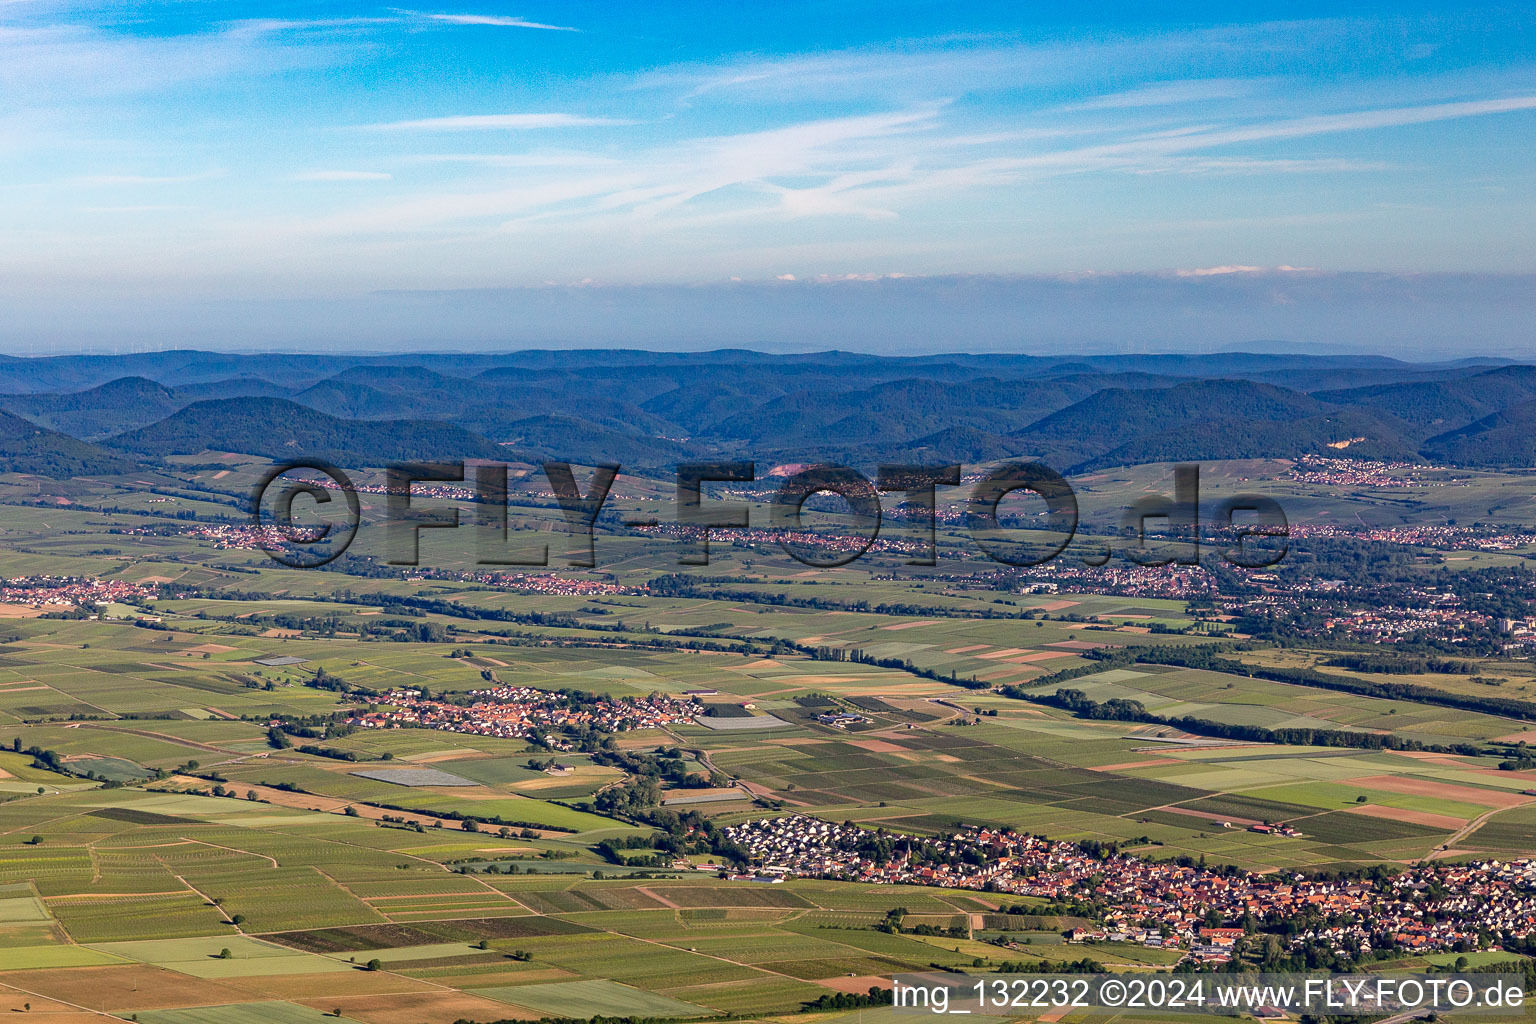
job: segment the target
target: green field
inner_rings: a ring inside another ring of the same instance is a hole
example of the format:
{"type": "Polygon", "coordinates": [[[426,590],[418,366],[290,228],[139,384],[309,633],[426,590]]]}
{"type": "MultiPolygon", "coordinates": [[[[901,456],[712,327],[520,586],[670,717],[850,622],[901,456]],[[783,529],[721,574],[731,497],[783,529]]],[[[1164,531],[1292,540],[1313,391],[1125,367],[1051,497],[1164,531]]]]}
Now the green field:
{"type": "MultiPolygon", "coordinates": [[[[1085,957],[1131,970],[1166,968],[1183,953],[1125,942],[1067,946],[1061,932],[1090,922],[1079,908],[1007,914],[1016,897],[980,891],[800,879],[769,886],[718,878],[705,828],[786,812],[924,836],[971,824],[1112,845],[1148,859],[1186,858],[1259,871],[1337,871],[1430,858],[1519,857],[1536,847],[1536,772],[1500,771],[1497,741],[1534,723],[1488,712],[1144,663],[1097,673],[1085,650],[1209,645],[1220,624],[1182,598],[1112,593],[1023,593],[969,551],[942,573],[913,572],[890,553],[835,570],[810,569],[761,544],[714,541],[720,594],[676,596],[655,583],[673,573],[671,539],[617,533],[600,538],[610,555],[597,570],[559,574],[593,589],[562,594],[477,579],[466,553],[424,537],[437,560],[422,574],[285,570],[252,549],[218,547],[175,512],[224,515],[231,506],[184,495],[163,503],[123,479],[68,481],[71,506],[7,505],[0,577],[52,572],[131,582],[173,581],[178,589],[109,606],[103,619],[14,615],[0,623],[0,973],[85,991],[95,970],[123,979],[111,1010],[149,1024],[312,1024],[336,1007],[371,1024],[438,1024],[524,1015],[785,1018],[855,980],[937,967],[989,972],[1005,962],[1085,957]],[[493,678],[498,684],[621,698],[705,689],[727,722],[769,713],[783,724],[759,733],[682,724],[603,735],[573,729],[536,740],[414,728],[353,730],[344,723],[393,688],[423,688],[462,701],[493,678]],[[1096,700],[1137,700],[1150,712],[1247,726],[1356,731],[1465,751],[1436,753],[1209,740],[1160,726],[1082,718],[996,692],[1081,668],[1066,684],[1096,700]],[[746,787],[729,801],[668,805],[691,826],[657,834],[658,812],[610,802],[636,775],[617,757],[676,750],[690,773],[717,772],[746,787]],[[473,786],[400,786],[355,771],[436,768],[473,786]],[[1251,833],[1247,822],[1287,821],[1299,838],[1251,833]],[[845,730],[816,720],[827,709],[859,715],[845,730]],[[274,744],[271,720],[313,731],[274,744]],[[134,1000],[158,979],[170,1003],[134,1000]],[[361,691],[316,687],[318,670],[361,691]],[[550,775],[528,760],[557,759],[570,771],[550,775]],[[886,930],[887,913],[900,908],[908,931],[886,930]],[[61,773],[23,750],[52,752],[61,773]]],[[[1456,694],[1536,697],[1525,663],[1488,657],[1473,673],[1382,676],[1319,668],[1366,681],[1407,681],[1456,694]]],[[[234,494],[253,479],[250,464],[156,475],[160,489],[201,485],[234,494]]],[[[1320,667],[1330,650],[1250,644],[1231,654],[1252,666],[1320,667]]],[[[1212,486],[1290,488],[1304,511],[1321,501],[1259,466],[1214,467],[1212,486]]],[[[1110,486],[1159,486],[1166,466],[1111,471],[1085,495],[1085,521],[1108,507],[1110,486]]],[[[657,514],[663,487],[639,480],[623,513],[657,514]]],[[[1486,474],[1465,485],[1481,498],[1514,492],[1507,479],[1486,474]]],[[[520,494],[534,520],[553,523],[559,515],[530,488],[520,494]]],[[[1412,499],[1466,505],[1473,497],[1448,487],[1412,499]]],[[[0,501],[33,501],[23,482],[0,480],[0,501]]],[[[380,531],[364,529],[354,554],[380,554],[380,531]]],[[[1388,515],[1394,506],[1350,497],[1350,508],[1388,515]]],[[[939,543],[958,552],[965,537],[947,524],[939,543]]],[[[369,494],[364,515],[376,527],[382,505],[369,494]]]]}
{"type": "Polygon", "coordinates": [[[652,993],[648,993],[610,981],[582,981],[507,987],[492,987],[475,990],[480,994],[552,1015],[580,1017],[626,1015],[687,1018],[712,1015],[708,1009],[652,993]]]}

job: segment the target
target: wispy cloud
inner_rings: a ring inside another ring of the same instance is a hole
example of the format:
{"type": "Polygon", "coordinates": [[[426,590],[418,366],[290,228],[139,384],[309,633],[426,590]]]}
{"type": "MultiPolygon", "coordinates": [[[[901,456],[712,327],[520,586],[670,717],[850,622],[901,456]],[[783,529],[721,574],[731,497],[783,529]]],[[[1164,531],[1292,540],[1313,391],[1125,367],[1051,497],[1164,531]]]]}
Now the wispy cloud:
{"type": "Polygon", "coordinates": [[[1265,159],[1238,157],[1173,157],[1165,160],[1129,169],[1134,173],[1147,175],[1168,174],[1201,175],[1328,174],[1377,172],[1390,169],[1393,165],[1382,161],[1368,161],[1349,158],[1324,158],[1302,159],[1285,158],[1265,159]]]}
{"type": "Polygon", "coordinates": [[[189,174],[156,176],[146,175],[92,175],[76,177],[69,180],[69,184],[88,187],[109,186],[150,186],[187,184],[222,177],[225,172],[216,170],[189,174]]]}
{"type": "Polygon", "coordinates": [[[390,173],[353,170],[313,170],[292,175],[291,180],[305,182],[345,182],[390,181],[393,177],[390,173]]]}
{"type": "Polygon", "coordinates": [[[194,207],[181,204],[140,204],[138,205],[104,206],[87,206],[79,208],[81,212],[93,214],[130,214],[167,212],[193,209],[194,207]]]}
{"type": "MultiPolygon", "coordinates": [[[[845,271],[1032,270],[1087,267],[1412,266],[1530,264],[1529,212],[1518,171],[1536,104],[1529,57],[1509,43],[1502,58],[1411,65],[1412,54],[1438,27],[1360,19],[1177,29],[1071,27],[1045,34],[941,35],[946,25],[894,16],[885,42],[856,47],[830,22],[799,51],[724,52],[709,32],[676,32],[676,16],[619,14],[603,30],[625,44],[593,51],[554,8],[499,6],[516,14],[464,12],[456,0],[437,11],[375,8],[376,17],[313,18],[268,4],[239,10],[268,17],[204,22],[184,4],[63,19],[52,1],[37,19],[0,18],[0,151],[10,188],[30,191],[2,215],[13,255],[52,250],[57,273],[83,273],[80,251],[106,276],[275,283],[288,288],[559,279],[643,279],[845,271]],[[1482,134],[1474,162],[1419,124],[1506,117],[1482,134]],[[202,215],[180,218],[147,214],[195,191],[202,215]],[[145,217],[71,222],[83,201],[145,217]],[[211,187],[180,170],[225,166],[233,171],[211,187]],[[1412,215],[1380,206],[1386,194],[1417,205],[1412,215]],[[514,75],[501,52],[525,47],[514,75]],[[450,81],[424,73],[438,66],[457,69],[450,81]]],[[[0,257],[0,271],[42,275],[43,260],[0,257]]]]}
{"type": "Polygon", "coordinates": [[[1107,110],[1176,105],[1237,98],[1250,94],[1256,85],[1253,81],[1238,79],[1204,79],[1153,83],[1122,92],[1101,96],[1066,106],[1064,110],[1107,110]]]}
{"type": "Polygon", "coordinates": [[[521,17],[495,15],[426,13],[421,16],[433,21],[455,25],[472,26],[505,27],[568,32],[576,32],[580,30],[573,27],[536,22],[521,17]]]}
{"type": "MultiPolygon", "coordinates": [[[[982,134],[951,129],[956,112],[951,104],[931,103],[876,114],[805,121],[770,129],[656,143],[612,157],[595,146],[557,154],[465,154],[415,157],[422,162],[461,163],[513,175],[494,188],[442,188],[309,221],[297,229],[303,233],[362,235],[430,230],[488,222],[509,230],[547,221],[571,225],[601,217],[637,218],[651,230],[708,228],[820,218],[893,220],[927,205],[1071,175],[1102,173],[1209,175],[1317,175],[1378,172],[1389,165],[1345,157],[1283,157],[1245,154],[1242,149],[1261,143],[1535,109],[1535,96],[1385,108],[1303,118],[1274,118],[1241,125],[1196,123],[1153,131],[1109,127],[1100,130],[1116,137],[1084,146],[1068,133],[1019,131],[982,134]]],[[[389,129],[460,130],[578,126],[613,122],[564,114],[509,114],[440,118],[378,126],[389,129]]]]}
{"type": "Polygon", "coordinates": [[[394,24],[401,19],[378,17],[346,17],[341,18],[288,19],[280,18],[254,18],[237,20],[227,23],[226,27],[230,32],[247,35],[270,33],[301,32],[346,29],[394,24]]]}
{"type": "Polygon", "coordinates": [[[412,163],[476,165],[486,167],[527,169],[540,168],[586,168],[599,167],[614,168],[625,163],[621,158],[581,152],[553,151],[507,154],[499,153],[467,153],[417,154],[404,158],[412,163]]]}
{"type": "Polygon", "coordinates": [[[562,128],[633,125],[635,120],[575,115],[567,113],[543,112],[476,115],[460,115],[382,123],[360,126],[368,129],[383,131],[514,131],[562,128]]]}

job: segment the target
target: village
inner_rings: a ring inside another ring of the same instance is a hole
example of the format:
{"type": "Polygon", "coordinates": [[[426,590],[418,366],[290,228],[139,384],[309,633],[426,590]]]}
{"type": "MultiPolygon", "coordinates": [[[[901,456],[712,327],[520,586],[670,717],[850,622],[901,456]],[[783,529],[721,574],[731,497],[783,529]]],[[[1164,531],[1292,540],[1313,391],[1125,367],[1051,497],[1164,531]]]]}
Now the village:
{"type": "Polygon", "coordinates": [[[518,686],[497,685],[491,688],[470,691],[467,705],[437,700],[417,689],[393,689],[379,699],[384,709],[359,713],[348,719],[348,726],[383,729],[411,727],[506,738],[541,738],[551,749],[570,750],[573,744],[550,733],[572,729],[592,729],[610,733],[657,727],[688,721],[704,712],[703,705],[692,699],[659,694],[633,698],[575,699],[571,695],[518,686]]]}
{"type": "Polygon", "coordinates": [[[1387,879],[1319,880],[1303,876],[1221,872],[1194,865],[1150,860],[1004,830],[968,828],[947,836],[919,837],[880,832],[798,815],[751,821],[724,829],[727,838],[751,857],[758,880],[804,877],[980,890],[1096,908],[1098,924],[1070,931],[1067,941],[1111,941],[1185,950],[1184,960],[1204,964],[1226,963],[1262,922],[1301,921],[1305,926],[1289,933],[1288,949],[1318,942],[1351,961],[1377,950],[1462,951],[1487,947],[1536,933],[1536,863],[1526,860],[1415,866],[1387,879]]]}
{"type": "Polygon", "coordinates": [[[1304,483],[1337,486],[1387,488],[1444,486],[1447,481],[1421,479],[1417,474],[1441,468],[1404,462],[1332,457],[1308,454],[1301,454],[1286,474],[1286,478],[1304,483]]]}
{"type": "Polygon", "coordinates": [[[1311,523],[1294,523],[1289,526],[1289,535],[1294,538],[1344,538],[1364,541],[1419,546],[1451,551],[1463,550],[1505,551],[1526,548],[1536,542],[1536,533],[1516,527],[1485,524],[1460,525],[1454,522],[1374,527],[1311,523]]]}
{"type": "Polygon", "coordinates": [[[157,585],[88,577],[35,575],[7,579],[0,583],[0,603],[13,604],[49,609],[81,608],[116,602],[136,602],[156,597],[157,585]]]}

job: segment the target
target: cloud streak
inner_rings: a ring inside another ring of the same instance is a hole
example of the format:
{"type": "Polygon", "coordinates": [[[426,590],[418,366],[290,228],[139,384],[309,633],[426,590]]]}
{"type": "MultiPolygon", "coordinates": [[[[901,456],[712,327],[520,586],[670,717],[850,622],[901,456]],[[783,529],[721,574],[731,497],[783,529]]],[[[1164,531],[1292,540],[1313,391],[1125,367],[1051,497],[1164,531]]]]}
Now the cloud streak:
{"type": "Polygon", "coordinates": [[[393,179],[392,175],[384,172],[345,170],[317,170],[298,173],[292,176],[291,180],[305,182],[350,182],[389,181],[393,179]]]}
{"type": "Polygon", "coordinates": [[[520,131],[561,128],[600,127],[638,124],[635,120],[585,116],[556,112],[467,115],[457,115],[364,125],[359,127],[377,131],[520,131]]]}
{"type": "Polygon", "coordinates": [[[568,32],[576,32],[580,30],[573,27],[536,22],[514,16],[483,15],[477,14],[451,14],[430,13],[421,15],[429,20],[453,25],[468,26],[503,27],[568,32]]]}

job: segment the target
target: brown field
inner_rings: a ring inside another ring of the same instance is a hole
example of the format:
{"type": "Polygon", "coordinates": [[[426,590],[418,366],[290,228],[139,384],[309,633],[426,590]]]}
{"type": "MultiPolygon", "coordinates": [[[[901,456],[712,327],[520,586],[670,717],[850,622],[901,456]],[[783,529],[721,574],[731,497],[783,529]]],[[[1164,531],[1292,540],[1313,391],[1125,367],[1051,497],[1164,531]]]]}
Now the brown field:
{"type": "Polygon", "coordinates": [[[398,995],[351,996],[301,1001],[305,1005],[325,1013],[340,1008],[344,1017],[375,1024],[450,1024],[457,1020],[536,1019],[538,1015],[521,1011],[509,1005],[486,998],[453,991],[436,990],[398,995]]]}
{"type": "Polygon", "coordinates": [[[0,618],[35,618],[43,615],[44,609],[20,603],[0,603],[0,618]]]}
{"type": "Polygon", "coordinates": [[[248,994],[223,983],[200,979],[147,965],[28,970],[6,973],[4,981],[18,988],[96,1009],[114,1012],[251,1001],[248,994]]]}
{"type": "Polygon", "coordinates": [[[1091,770],[1101,772],[1112,772],[1129,769],[1181,763],[1178,759],[1170,758],[1154,758],[1145,760],[1098,766],[1091,768],[1091,770]]]}
{"type": "Polygon", "coordinates": [[[433,984],[466,989],[507,984],[527,984],[579,980],[581,975],[557,968],[527,970],[510,969],[504,972],[481,973],[468,975],[447,975],[433,974],[433,984]]]}
{"type": "MultiPolygon", "coordinates": [[[[242,797],[247,790],[254,791],[260,799],[272,805],[304,810],[317,810],[323,813],[343,814],[347,806],[353,806],[363,818],[377,820],[387,815],[430,826],[439,819],[429,815],[400,811],[390,811],[358,802],[276,789],[257,784],[233,783],[230,788],[237,788],[242,797]]],[[[184,776],[174,776],[172,781],[185,784],[190,787],[203,784],[202,780],[184,776]]],[[[504,795],[498,792],[496,796],[504,795]]]]}
{"type": "Polygon", "coordinates": [[[1345,809],[1350,813],[1395,820],[1449,830],[1456,830],[1466,823],[1467,819],[1446,815],[1413,811],[1373,804],[1367,804],[1345,809]]]}
{"type": "Polygon", "coordinates": [[[434,991],[431,984],[385,972],[372,972],[350,969],[331,974],[258,976],[226,980],[223,984],[241,991],[243,999],[284,999],[291,1000],[356,997],[377,997],[400,998],[406,995],[434,991]]]}
{"type": "Polygon", "coordinates": [[[886,626],[880,627],[883,631],[896,631],[937,624],[944,620],[935,620],[929,619],[898,623],[886,626]]]}
{"type": "Polygon", "coordinates": [[[32,1013],[47,1014],[50,1021],[58,1021],[58,1013],[78,1013],[73,1008],[50,999],[46,999],[20,991],[5,985],[0,985],[0,1012],[28,1012],[22,1008],[30,1003],[32,1013]]]}
{"type": "Polygon", "coordinates": [[[1209,822],[1218,821],[1227,821],[1235,825],[1245,827],[1263,823],[1255,819],[1219,815],[1209,812],[1171,806],[1157,808],[1157,810],[1203,819],[1209,822]]]}
{"type": "Polygon", "coordinates": [[[1348,781],[1368,788],[1414,796],[1426,796],[1502,809],[1530,803],[1535,798],[1516,793],[1483,789],[1459,785],[1383,775],[1355,778],[1348,781]]]}
{"type": "Polygon", "coordinates": [[[816,984],[841,992],[856,994],[866,994],[872,986],[884,989],[892,988],[892,979],[875,976],[860,976],[850,977],[839,977],[815,980],[816,984]]]}
{"type": "Polygon", "coordinates": [[[458,760],[477,756],[477,752],[467,748],[449,748],[441,750],[427,751],[421,753],[406,755],[397,759],[414,764],[433,764],[445,761],[458,760]]]}
{"type": "Polygon", "coordinates": [[[1462,768],[1467,768],[1471,767],[1467,762],[1455,756],[1430,752],[1394,750],[1390,753],[1399,756],[1449,767],[1462,768]]]}
{"type": "Polygon", "coordinates": [[[850,740],[849,745],[873,752],[882,753],[895,753],[902,752],[904,748],[884,740],[874,739],[850,740]]]}
{"type": "Polygon", "coordinates": [[[1523,741],[1529,743],[1536,742],[1536,729],[1533,729],[1497,737],[1494,738],[1496,742],[1517,743],[1523,741]]]}

